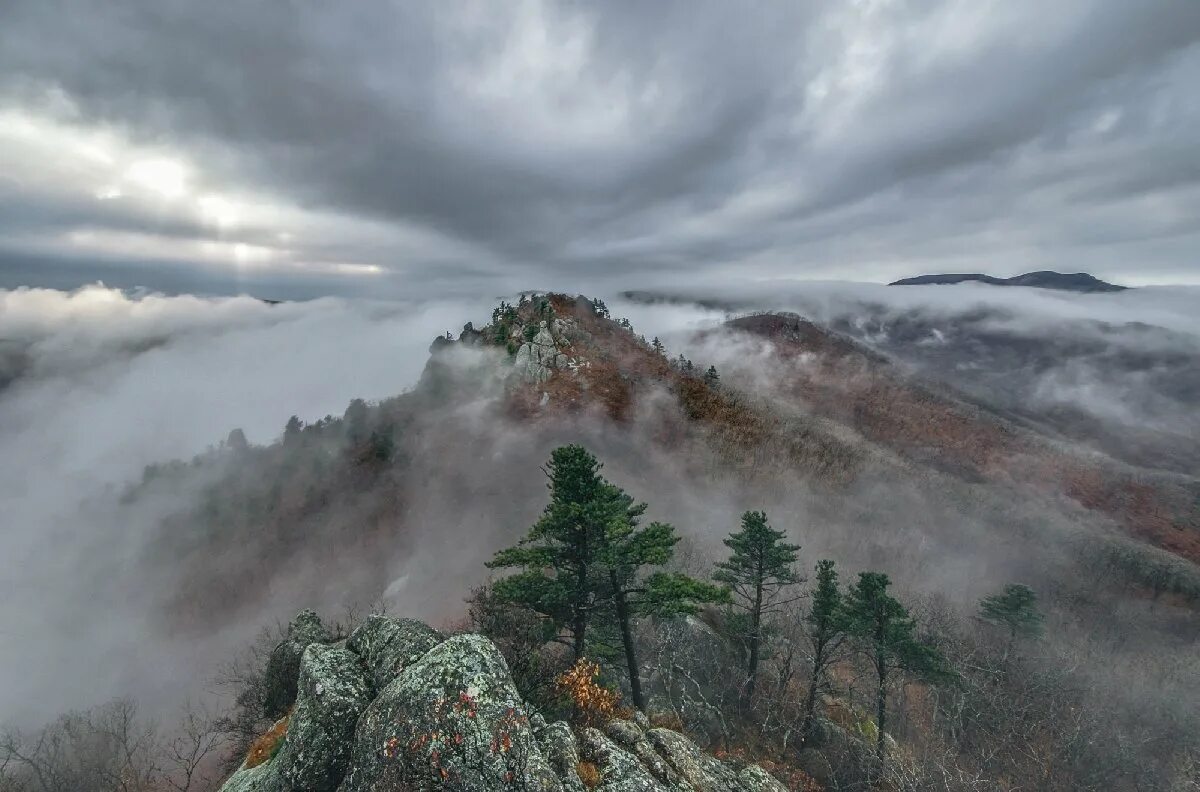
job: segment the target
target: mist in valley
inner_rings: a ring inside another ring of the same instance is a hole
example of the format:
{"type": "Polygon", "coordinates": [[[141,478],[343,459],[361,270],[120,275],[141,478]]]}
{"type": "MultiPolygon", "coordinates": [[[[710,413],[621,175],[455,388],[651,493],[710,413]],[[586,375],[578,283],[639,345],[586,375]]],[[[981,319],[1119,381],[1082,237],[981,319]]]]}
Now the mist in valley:
{"type": "MultiPolygon", "coordinates": [[[[847,573],[882,568],[916,601],[937,601],[968,620],[979,597],[1017,580],[1042,592],[1048,611],[1048,652],[1076,665],[1101,697],[1157,702],[1180,714],[1195,710],[1197,678],[1195,618],[1167,602],[1123,596],[1120,581],[1097,581],[1087,553],[1098,532],[1117,531],[1064,499],[1031,500],[994,483],[969,483],[912,465],[848,437],[865,461],[852,484],[833,489],[809,483],[784,464],[736,471],[696,434],[661,443],[662,426],[681,420],[667,392],[642,396],[630,421],[618,426],[599,414],[529,423],[496,411],[507,361],[491,351],[456,349],[450,357],[449,391],[437,398],[420,396],[405,408],[414,418],[394,439],[403,452],[402,473],[373,484],[365,502],[327,507],[289,543],[287,559],[221,578],[253,541],[253,530],[209,557],[181,559],[166,552],[191,524],[177,516],[196,511],[231,463],[225,437],[239,427],[254,449],[275,443],[292,414],[307,423],[342,414],[352,398],[376,404],[417,385],[436,335],[488,317],[493,300],[397,303],[336,300],[270,305],[248,298],[134,296],[93,286],[73,293],[29,289],[3,293],[0,452],[5,510],[0,708],[10,725],[33,726],[61,712],[131,695],[146,711],[166,718],[185,698],[221,698],[211,682],[218,668],[262,630],[309,606],[335,618],[347,609],[379,606],[449,628],[463,618],[463,597],[489,577],[483,563],[533,523],[545,502],[544,462],[554,446],[581,441],[605,463],[605,475],[651,506],[647,516],[675,523],[684,538],[677,561],[694,574],[706,574],[744,509],[763,509],[802,546],[802,566],[834,557],[847,573]],[[155,483],[138,487],[146,465],[200,455],[205,460],[155,483]],[[371,541],[346,543],[369,515],[403,515],[370,527],[371,541]],[[201,620],[191,617],[179,594],[203,610],[228,601],[201,620]]],[[[1131,294],[1017,299],[972,289],[899,291],[842,284],[801,289],[771,300],[738,294],[728,309],[611,299],[613,316],[629,316],[636,331],[721,372],[724,386],[754,399],[783,402],[776,386],[784,374],[759,340],[718,329],[725,317],[758,309],[791,309],[823,322],[920,313],[948,326],[987,309],[1010,333],[1045,333],[1049,325],[1127,346],[1145,345],[1153,321],[1152,344],[1196,336],[1182,301],[1131,294]]],[[[1079,406],[1095,413],[1097,401],[1129,402],[1131,380],[1111,371],[1079,406]]],[[[269,488],[281,467],[236,469],[246,488],[269,488]]],[[[1062,371],[1040,371],[1040,378],[1064,376],[1077,361],[1063,360],[1062,371]]]]}

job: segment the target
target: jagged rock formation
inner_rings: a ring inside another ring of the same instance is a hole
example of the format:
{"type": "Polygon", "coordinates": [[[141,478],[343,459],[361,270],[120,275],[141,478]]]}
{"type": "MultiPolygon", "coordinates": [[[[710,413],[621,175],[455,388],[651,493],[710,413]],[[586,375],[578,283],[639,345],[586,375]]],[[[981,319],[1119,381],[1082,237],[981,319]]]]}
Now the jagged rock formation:
{"type": "Polygon", "coordinates": [[[542,320],[534,337],[520,346],[517,352],[514,366],[524,382],[539,383],[549,379],[553,369],[566,367],[568,356],[559,350],[559,341],[551,331],[549,322],[542,320]]]}
{"type": "Polygon", "coordinates": [[[290,719],[285,736],[269,760],[255,767],[243,766],[222,786],[222,792],[414,792],[437,789],[464,792],[580,792],[586,788],[577,769],[589,762],[600,778],[592,788],[608,792],[783,792],[786,788],[759,766],[736,766],[711,757],[681,733],[651,726],[643,715],[576,732],[565,722],[547,723],[521,700],[502,655],[488,639],[478,635],[443,636],[420,622],[371,615],[346,641],[334,642],[309,610],[294,621],[271,663],[283,675],[298,645],[308,641],[300,650],[290,719]]]}
{"type": "Polygon", "coordinates": [[[289,624],[285,639],[275,648],[270,656],[266,672],[266,688],[264,696],[264,709],[269,716],[277,717],[283,714],[296,699],[299,673],[303,654],[309,645],[316,643],[328,643],[332,638],[314,611],[304,610],[289,624]]]}

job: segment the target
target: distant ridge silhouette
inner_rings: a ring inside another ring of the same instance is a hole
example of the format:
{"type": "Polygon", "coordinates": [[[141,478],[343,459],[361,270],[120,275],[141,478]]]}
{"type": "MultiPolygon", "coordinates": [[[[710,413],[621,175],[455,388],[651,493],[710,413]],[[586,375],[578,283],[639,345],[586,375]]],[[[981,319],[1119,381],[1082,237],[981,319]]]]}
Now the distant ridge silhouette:
{"type": "Polygon", "coordinates": [[[1105,282],[1087,273],[1062,273],[1051,271],[1038,271],[1007,278],[999,278],[981,273],[959,274],[936,274],[922,275],[898,280],[890,284],[895,286],[918,285],[945,285],[973,281],[996,286],[1021,286],[1088,293],[1124,291],[1127,287],[1105,282]]]}

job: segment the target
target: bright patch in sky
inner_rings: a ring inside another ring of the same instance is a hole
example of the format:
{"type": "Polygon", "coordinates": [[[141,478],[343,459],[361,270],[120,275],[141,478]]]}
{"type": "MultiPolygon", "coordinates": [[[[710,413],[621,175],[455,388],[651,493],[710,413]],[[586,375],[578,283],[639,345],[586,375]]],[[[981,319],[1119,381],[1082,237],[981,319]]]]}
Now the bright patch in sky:
{"type": "Polygon", "coordinates": [[[188,174],[183,164],[175,160],[163,158],[136,161],[124,172],[127,180],[167,199],[181,198],[188,190],[188,174]]]}

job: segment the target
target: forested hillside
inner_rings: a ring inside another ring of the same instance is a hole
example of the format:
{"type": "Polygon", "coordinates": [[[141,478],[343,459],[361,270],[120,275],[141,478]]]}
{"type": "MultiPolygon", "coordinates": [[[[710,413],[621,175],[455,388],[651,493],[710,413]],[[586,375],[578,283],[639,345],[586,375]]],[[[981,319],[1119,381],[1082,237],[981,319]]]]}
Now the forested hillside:
{"type": "Polygon", "coordinates": [[[153,535],[122,574],[141,575],[155,630],[197,641],[266,610],[284,619],[309,606],[325,614],[270,637],[223,671],[222,715],[151,728],[130,702],[6,737],[0,764],[11,789],[107,789],[112,777],[139,778],[121,789],[212,788],[239,765],[239,789],[451,789],[493,788],[736,789],[707,782],[756,765],[787,789],[1189,789],[1197,783],[1200,598],[1196,480],[1180,473],[1156,476],[1015,421],[968,395],[914,376],[881,352],[794,314],[749,314],[697,335],[684,355],[642,335],[598,300],[533,294],[497,307],[488,323],[435,339],[422,380],[409,392],[308,423],[293,417],[275,443],[252,445],[238,429],[195,460],[157,464],[96,512],[154,524],[153,535]],[[417,712],[425,694],[405,667],[459,661],[434,654],[436,646],[475,647],[492,680],[516,697],[488,718],[523,735],[523,763],[470,763],[506,753],[489,744],[431,746],[415,732],[382,733],[417,712]],[[315,700],[303,690],[325,661],[349,692],[325,779],[306,787],[283,773],[311,743],[315,700]],[[363,630],[381,630],[380,610],[432,624],[399,666],[383,667],[363,630]],[[674,734],[706,751],[707,777],[682,771],[674,734]],[[183,781],[181,763],[164,761],[189,732],[203,771],[183,781]],[[545,776],[528,768],[551,760],[547,729],[579,756],[545,776]],[[364,782],[381,749],[401,766],[364,782]],[[134,750],[118,733],[147,735],[134,750]],[[447,757],[446,774],[423,763],[447,757]]]}

